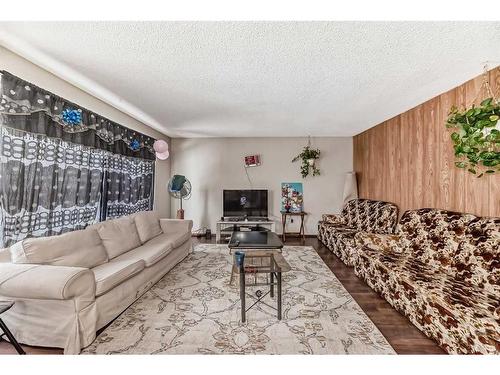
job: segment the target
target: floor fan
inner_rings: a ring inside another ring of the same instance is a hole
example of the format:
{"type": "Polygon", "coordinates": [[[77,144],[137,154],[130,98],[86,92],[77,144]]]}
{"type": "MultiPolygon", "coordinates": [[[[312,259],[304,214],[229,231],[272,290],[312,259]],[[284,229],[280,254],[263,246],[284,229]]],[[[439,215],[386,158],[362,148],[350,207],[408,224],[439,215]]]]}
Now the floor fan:
{"type": "Polygon", "coordinates": [[[185,176],[181,175],[173,175],[169,181],[168,186],[168,190],[171,196],[180,200],[180,207],[177,211],[177,216],[176,214],[177,219],[184,219],[184,211],[182,207],[182,201],[191,197],[191,184],[189,180],[185,176]]]}

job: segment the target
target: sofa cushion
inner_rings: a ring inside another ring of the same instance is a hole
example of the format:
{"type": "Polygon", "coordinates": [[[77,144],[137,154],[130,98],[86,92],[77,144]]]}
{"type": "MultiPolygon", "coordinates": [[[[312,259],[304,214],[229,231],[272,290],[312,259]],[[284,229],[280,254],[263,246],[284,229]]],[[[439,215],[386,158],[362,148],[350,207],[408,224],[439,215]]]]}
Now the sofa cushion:
{"type": "Polygon", "coordinates": [[[393,233],[397,222],[398,214],[398,209],[396,205],[392,203],[381,201],[365,199],[353,199],[346,203],[342,210],[341,215],[344,219],[346,225],[361,231],[388,234],[393,233]]]}
{"type": "Polygon", "coordinates": [[[189,232],[184,232],[186,233],[179,232],[181,233],[175,233],[169,234],[169,240],[172,244],[173,248],[176,248],[183,244],[191,238],[191,233],[189,232]]]}
{"type": "Polygon", "coordinates": [[[117,219],[111,220],[100,223],[97,226],[97,230],[110,259],[112,259],[128,251],[141,245],[140,239],[135,225],[131,217],[125,217],[117,219]]]}
{"type": "Polygon", "coordinates": [[[96,284],[96,297],[105,293],[126,280],[135,275],[145,268],[145,263],[143,260],[125,259],[115,258],[108,262],[94,268],[91,270],[94,272],[96,284]]]}
{"type": "Polygon", "coordinates": [[[11,258],[13,263],[28,264],[43,264],[59,266],[65,266],[91,268],[104,263],[108,260],[108,256],[102,242],[100,237],[95,229],[91,229],[79,230],[55,236],[35,238],[28,238],[18,242],[10,247],[11,258]]]}
{"type": "Polygon", "coordinates": [[[160,217],[158,213],[154,211],[145,211],[137,213],[133,217],[142,244],[163,233],[160,224],[160,217]]]}
{"type": "Polygon", "coordinates": [[[424,208],[426,209],[412,210],[406,211],[403,215],[397,229],[397,234],[401,235],[407,251],[423,262],[445,269],[449,269],[453,258],[461,241],[465,239],[467,226],[476,216],[473,215],[443,210],[424,208]]]}
{"type": "Polygon", "coordinates": [[[120,256],[116,259],[138,260],[142,260],[145,262],[145,266],[149,267],[156,263],[162,259],[166,256],[172,251],[174,247],[170,239],[171,236],[163,234],[152,239],[141,246],[130,251],[120,256]]]}
{"type": "Polygon", "coordinates": [[[369,268],[377,269],[385,273],[387,273],[400,267],[400,264],[408,257],[407,253],[387,251],[381,248],[376,248],[368,246],[365,246],[358,250],[358,261],[355,265],[356,267],[355,271],[361,270],[369,268]]]}
{"type": "Polygon", "coordinates": [[[356,245],[361,249],[365,247],[373,248],[385,253],[389,252],[402,253],[404,249],[403,246],[402,236],[397,235],[393,234],[378,234],[363,232],[358,232],[355,237],[356,245]]]}

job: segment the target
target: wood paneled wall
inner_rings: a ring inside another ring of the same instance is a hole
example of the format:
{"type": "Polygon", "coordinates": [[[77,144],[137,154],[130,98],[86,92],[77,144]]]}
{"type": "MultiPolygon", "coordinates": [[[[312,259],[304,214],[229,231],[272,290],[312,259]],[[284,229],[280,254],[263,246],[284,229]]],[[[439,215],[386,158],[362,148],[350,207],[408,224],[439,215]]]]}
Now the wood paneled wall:
{"type": "MultiPolygon", "coordinates": [[[[399,206],[401,215],[404,210],[427,207],[431,207],[471,213],[482,216],[500,216],[500,174],[488,175],[478,178],[465,170],[457,168],[454,164],[455,159],[450,135],[452,131],[446,128],[445,124],[449,110],[452,105],[469,105],[475,100],[483,81],[482,75],[468,82],[355,136],[353,145],[354,161],[354,168],[358,176],[359,197],[394,202],[399,206]]],[[[490,83],[495,93],[500,86],[500,69],[495,69],[489,72],[490,83]]],[[[484,97],[485,91],[481,90],[484,97]]]]}

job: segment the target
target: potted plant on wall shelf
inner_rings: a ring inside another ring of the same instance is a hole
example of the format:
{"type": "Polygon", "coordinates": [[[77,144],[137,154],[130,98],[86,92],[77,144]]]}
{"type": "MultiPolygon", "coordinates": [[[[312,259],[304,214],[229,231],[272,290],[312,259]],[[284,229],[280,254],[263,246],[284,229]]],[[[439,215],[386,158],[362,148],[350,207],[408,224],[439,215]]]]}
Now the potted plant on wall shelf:
{"type": "Polygon", "coordinates": [[[300,169],[302,178],[306,178],[312,170],[312,175],[315,176],[320,175],[320,170],[316,167],[315,163],[317,159],[319,159],[320,154],[320,150],[311,148],[310,144],[304,147],[301,153],[292,159],[292,162],[295,162],[301,159],[302,163],[300,169]]]}

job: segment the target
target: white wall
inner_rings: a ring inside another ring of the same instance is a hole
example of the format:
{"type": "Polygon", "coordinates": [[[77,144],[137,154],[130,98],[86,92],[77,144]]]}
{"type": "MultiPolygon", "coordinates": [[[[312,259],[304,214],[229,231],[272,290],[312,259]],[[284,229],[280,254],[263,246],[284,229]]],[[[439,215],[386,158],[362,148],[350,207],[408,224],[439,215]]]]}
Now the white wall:
{"type": "MultiPolygon", "coordinates": [[[[0,46],[0,70],[5,70],[23,79],[99,114],[126,127],[133,129],[153,137],[168,140],[165,135],[149,127],[135,119],[65,81],[25,59],[0,46]]],[[[170,176],[170,160],[164,161],[156,160],[155,189],[155,208],[164,215],[168,216],[170,212],[170,200],[166,188],[166,182],[170,176]]]]}
{"type": "MultiPolygon", "coordinates": [[[[251,188],[245,173],[243,159],[244,155],[260,154],[262,166],[247,169],[255,189],[269,189],[269,213],[271,218],[276,221],[277,232],[281,232],[280,199],[281,182],[303,182],[304,194],[304,209],[308,214],[306,221],[306,234],[316,234],[318,221],[323,213],[337,213],[341,208],[345,173],[353,169],[352,153],[352,138],[321,137],[312,139],[312,146],[321,149],[321,157],[317,163],[321,171],[321,176],[302,178],[299,169],[300,162],[291,163],[292,158],[299,153],[308,140],[301,138],[172,138],[172,174],[183,174],[191,181],[193,189],[191,199],[183,202],[186,218],[194,219],[194,229],[208,227],[215,231],[215,223],[222,214],[222,189],[246,189],[251,188]]],[[[179,205],[178,200],[171,199],[172,218],[179,205]]],[[[289,229],[297,229],[292,225],[289,229]]]]}

